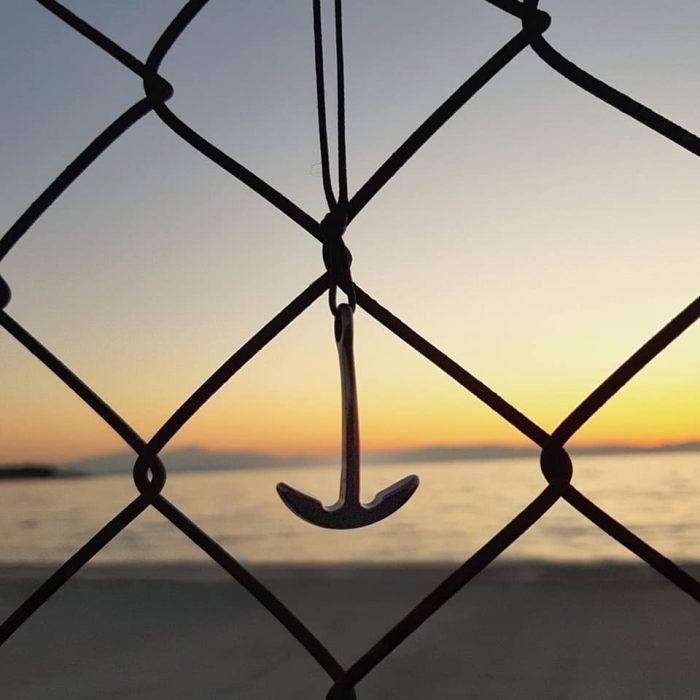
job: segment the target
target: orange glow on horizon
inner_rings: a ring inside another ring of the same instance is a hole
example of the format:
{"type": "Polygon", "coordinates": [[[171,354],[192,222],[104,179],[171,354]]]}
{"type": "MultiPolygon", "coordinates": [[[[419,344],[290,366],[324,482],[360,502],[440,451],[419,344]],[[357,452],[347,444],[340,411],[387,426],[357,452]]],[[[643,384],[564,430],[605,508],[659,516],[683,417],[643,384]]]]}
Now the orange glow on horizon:
{"type": "MultiPolygon", "coordinates": [[[[244,451],[268,453],[277,456],[308,455],[336,459],[340,452],[340,407],[317,403],[286,415],[272,410],[261,400],[257,406],[247,405],[247,411],[225,409],[205,412],[191,420],[165,450],[195,446],[212,451],[244,451]]],[[[416,410],[414,404],[405,403],[389,411],[367,401],[367,407],[361,414],[361,445],[364,453],[378,453],[425,448],[499,445],[507,447],[526,447],[533,444],[497,415],[487,410],[456,410],[446,401],[441,410],[416,410]]],[[[0,461],[37,461],[59,462],[130,450],[97,416],[72,401],[58,423],[48,409],[27,422],[0,429],[3,450],[0,461]]],[[[585,447],[606,445],[651,446],[700,440],[698,407],[689,399],[683,403],[646,401],[654,410],[645,410],[633,401],[618,397],[593,416],[569,442],[571,446],[585,447]]],[[[551,431],[558,421],[543,422],[542,427],[551,431]]]]}

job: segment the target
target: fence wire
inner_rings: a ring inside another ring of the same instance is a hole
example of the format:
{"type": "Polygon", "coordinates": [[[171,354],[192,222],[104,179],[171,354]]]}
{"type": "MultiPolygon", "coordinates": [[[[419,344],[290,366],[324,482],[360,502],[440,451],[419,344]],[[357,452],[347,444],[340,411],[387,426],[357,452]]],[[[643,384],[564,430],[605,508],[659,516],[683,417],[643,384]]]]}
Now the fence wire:
{"type": "MultiPolygon", "coordinates": [[[[137,496],[47,579],[0,626],[0,644],[4,643],[30,616],[114,538],[149,507],[158,511],[198,546],[269,611],[310,654],[331,679],[327,700],[355,699],[355,686],[446,602],[509,547],[561,499],[699,603],[700,582],[609,515],[571,484],[574,469],[565,447],[567,442],[610,398],[700,317],[700,297],[693,300],[593,391],[550,434],[381,305],[324,257],[327,269],[246,342],[191,394],[149,441],[143,438],[97,394],[9,314],[10,288],[0,275],[0,325],[94,410],[137,455],[133,471],[137,496]],[[460,566],[348,668],[343,667],[321,641],[268,588],[162,494],[168,471],[158,455],[192,416],[254,356],[326,291],[339,287],[361,308],[507,421],[541,449],[540,465],[546,484],[541,492],[511,521],[460,566]]],[[[335,0],[334,11],[338,136],[337,194],[333,186],[327,133],[324,76],[324,55],[320,0],[312,0],[318,114],[323,186],[329,212],[321,223],[230,156],[217,148],[178,117],[166,104],[175,90],[159,72],[161,63],[191,21],[207,6],[207,0],[189,0],[162,33],[144,63],[55,0],[37,0],[43,7],[142,79],[145,95],[104,129],[29,206],[0,240],[0,262],[51,205],[112,143],[151,111],[186,142],[249,187],[326,246],[330,230],[338,241],[354,218],[411,157],[484,85],[529,47],[544,63],[574,84],[695,155],[700,155],[700,138],[590,74],[562,55],[544,37],[552,18],[538,7],[539,0],[484,0],[520,20],[523,28],[462,83],[399,147],[353,195],[348,198],[346,173],[342,25],[342,0],[335,0]]]]}

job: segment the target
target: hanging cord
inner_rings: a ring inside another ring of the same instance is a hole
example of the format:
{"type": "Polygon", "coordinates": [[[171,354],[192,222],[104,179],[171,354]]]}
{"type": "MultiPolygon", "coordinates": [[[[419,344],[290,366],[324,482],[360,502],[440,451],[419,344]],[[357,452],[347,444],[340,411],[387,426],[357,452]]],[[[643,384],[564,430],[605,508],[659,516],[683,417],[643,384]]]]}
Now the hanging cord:
{"type": "Polygon", "coordinates": [[[355,292],[350,271],[352,257],[343,239],[347,224],[348,195],[347,180],[347,166],[345,124],[345,92],[342,14],[342,0],[335,0],[335,44],[337,77],[338,187],[338,198],[334,194],[331,175],[325,94],[323,42],[323,32],[320,0],[313,0],[313,18],[319,139],[322,163],[322,175],[324,191],[329,209],[320,226],[321,234],[323,261],[330,277],[329,294],[329,305],[333,314],[337,315],[337,289],[339,285],[348,296],[348,303],[354,311],[356,305],[355,292]]]}
{"type": "Polygon", "coordinates": [[[313,0],[313,23],[318,124],[323,186],[329,210],[333,210],[338,206],[347,206],[348,199],[346,142],[345,129],[345,90],[342,12],[342,0],[335,0],[334,14],[335,18],[336,81],[337,91],[338,179],[338,198],[334,194],[331,176],[325,91],[323,36],[323,30],[320,0],[313,0]]]}
{"type": "Polygon", "coordinates": [[[319,138],[321,157],[322,178],[324,191],[329,210],[333,210],[337,206],[331,180],[330,169],[325,98],[324,64],[323,49],[323,35],[320,0],[313,0],[313,21],[314,39],[317,106],[319,138]]]}
{"type": "Polygon", "coordinates": [[[342,0],[335,0],[335,29],[336,51],[337,91],[337,114],[338,136],[338,184],[339,188],[338,201],[340,207],[346,210],[348,201],[347,178],[346,138],[345,119],[345,89],[344,66],[343,31],[342,22],[342,0]]]}

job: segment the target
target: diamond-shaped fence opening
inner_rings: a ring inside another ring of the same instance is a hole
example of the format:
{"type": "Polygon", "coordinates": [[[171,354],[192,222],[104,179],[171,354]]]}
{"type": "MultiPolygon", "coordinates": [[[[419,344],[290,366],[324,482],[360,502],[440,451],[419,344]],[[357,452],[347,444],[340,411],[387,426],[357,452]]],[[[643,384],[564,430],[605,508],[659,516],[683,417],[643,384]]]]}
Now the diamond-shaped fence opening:
{"type": "Polygon", "coordinates": [[[166,27],[143,62],[55,0],[37,0],[44,8],[112,57],[143,83],[144,96],[126,109],[90,143],[36,199],[0,240],[0,262],[41,216],[99,156],[145,115],[155,113],[163,124],[200,153],[253,190],[321,243],[326,271],[269,320],[195,390],[149,440],[141,436],[38,339],[32,336],[10,313],[11,289],[0,276],[0,325],[86,403],[137,455],[133,472],[137,495],[21,604],[0,627],[0,643],[6,641],[44,603],[126,527],[148,509],[155,509],[194,543],[270,612],[327,673],[331,683],[327,698],[355,698],[355,686],[455,594],[486,567],[561,499],[694,599],[700,602],[700,582],[623,526],[572,485],[573,464],[564,446],[602,405],[699,318],[700,297],[692,301],[631,356],[549,433],[419,334],[353,282],[343,235],[354,219],[398,171],[469,99],[525,51],[533,51],[546,69],[555,70],[593,98],[602,101],[695,155],[700,155],[700,138],[578,67],[544,38],[552,18],[538,7],[538,0],[486,0],[521,21],[521,29],[477,69],[404,141],[352,196],[347,190],[342,2],[336,0],[333,17],[336,71],[337,177],[334,185],[331,169],[324,76],[324,34],[320,0],[313,0],[313,19],[321,177],[329,213],[319,222],[246,167],[208,141],[167,105],[175,89],[159,71],[163,60],[190,23],[207,6],[207,0],[190,0],[166,27]],[[350,306],[357,305],[541,448],[541,468],[547,484],[521,512],[411,610],[375,644],[349,666],[343,666],[301,620],[264,585],[162,493],[168,471],[159,456],[185,423],[243,366],[322,295],[328,292],[332,311],[339,313],[336,298],[339,289],[347,295],[350,306]]]}

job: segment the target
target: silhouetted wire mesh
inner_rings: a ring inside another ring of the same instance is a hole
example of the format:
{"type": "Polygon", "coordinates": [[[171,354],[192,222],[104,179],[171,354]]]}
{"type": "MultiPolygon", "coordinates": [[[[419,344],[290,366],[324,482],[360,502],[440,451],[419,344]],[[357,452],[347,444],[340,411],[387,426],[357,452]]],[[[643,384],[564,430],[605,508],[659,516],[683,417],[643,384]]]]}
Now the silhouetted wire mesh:
{"type": "Polygon", "coordinates": [[[523,28],[460,85],[396,150],[350,198],[347,194],[342,29],[342,1],[335,0],[334,12],[337,100],[337,193],[334,189],[327,132],[324,75],[324,54],[320,0],[312,0],[319,139],[324,194],[330,211],[320,223],[266,182],[201,136],[166,106],[174,87],[158,73],[163,59],[190,22],[207,4],[207,0],[190,0],[171,21],[143,63],[55,0],[37,0],[41,5],[142,79],[146,95],[102,131],[30,205],[0,240],[0,262],[48,208],[113,142],[151,111],[186,142],[256,192],[323,244],[326,270],[226,360],[172,415],[149,441],[145,439],[9,314],[10,288],[0,276],[0,325],[70,388],[108,424],[137,455],[133,472],[137,495],[21,604],[0,626],[0,644],[5,642],[31,615],[116,536],[148,508],[155,508],[263,605],[313,657],[333,682],[326,697],[338,700],[355,697],[354,687],[448,600],[530,528],[561,498],[695,600],[700,602],[700,582],[610,516],[571,484],[573,467],[564,445],[612,396],[699,318],[700,297],[692,301],[580,403],[550,435],[352,282],[349,272],[350,256],[341,238],[350,222],[412,156],[485,84],[528,47],[547,65],[584,90],[694,154],[700,155],[700,138],[581,69],[553,48],[543,36],[550,24],[550,16],[538,8],[538,0],[485,0],[521,20],[523,28]],[[326,291],[334,295],[337,287],[371,316],[466,389],[541,448],[541,469],[547,485],[522,511],[470,557],[348,668],[344,668],[327,648],[272,592],[162,494],[168,472],[159,455],[186,422],[243,366],[326,291]]]}

